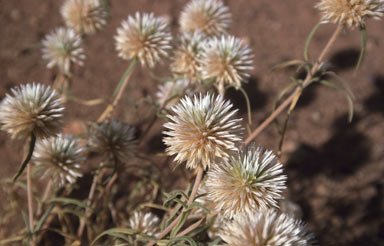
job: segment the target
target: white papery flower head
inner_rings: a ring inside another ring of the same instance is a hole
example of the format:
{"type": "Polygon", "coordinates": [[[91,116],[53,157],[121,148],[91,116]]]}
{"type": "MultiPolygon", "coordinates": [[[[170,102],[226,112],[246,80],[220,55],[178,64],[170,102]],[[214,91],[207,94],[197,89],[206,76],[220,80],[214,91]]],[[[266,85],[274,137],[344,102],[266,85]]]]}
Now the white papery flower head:
{"type": "Polygon", "coordinates": [[[57,66],[61,72],[66,74],[70,73],[71,62],[81,66],[83,65],[83,61],[85,57],[84,51],[82,47],[82,39],[73,29],[69,28],[63,28],[61,27],[48,34],[42,42],[43,46],[42,53],[43,51],[43,59],[48,61],[47,67],[50,68],[57,66]]]}
{"type": "Polygon", "coordinates": [[[42,137],[42,138],[55,135],[61,130],[64,107],[61,96],[56,91],[47,86],[40,84],[33,83],[31,84],[21,85],[11,89],[12,94],[7,94],[0,105],[0,118],[1,128],[11,134],[12,138],[17,138],[24,139],[28,137],[33,133],[36,137],[42,137]]]}
{"type": "Polygon", "coordinates": [[[220,211],[228,217],[232,217],[242,213],[251,212],[261,208],[277,207],[277,200],[282,198],[281,193],[286,187],[286,177],[283,173],[282,165],[272,151],[266,150],[260,147],[256,148],[253,145],[244,150],[240,150],[229,159],[218,163],[211,168],[207,174],[206,186],[208,191],[208,199],[216,203],[216,209],[220,211]]]}
{"type": "Polygon", "coordinates": [[[122,122],[113,119],[108,122],[103,122],[99,124],[92,127],[90,131],[88,140],[88,144],[90,151],[103,155],[106,161],[110,161],[115,159],[121,162],[125,162],[134,156],[137,145],[135,134],[136,132],[135,128],[128,125],[122,122]]]}
{"type": "Polygon", "coordinates": [[[201,78],[201,60],[205,39],[205,35],[199,32],[195,32],[193,33],[185,33],[181,36],[179,45],[176,50],[174,54],[173,61],[171,65],[171,69],[176,75],[181,76],[188,79],[192,81],[199,81],[201,78]]]}
{"type": "Polygon", "coordinates": [[[199,31],[209,36],[218,36],[227,32],[227,28],[228,29],[231,22],[231,15],[229,12],[229,8],[223,4],[222,0],[193,0],[188,3],[182,12],[180,18],[180,26],[182,32],[192,32],[199,31]]]}
{"type": "Polygon", "coordinates": [[[193,94],[193,89],[189,88],[190,82],[188,79],[182,79],[180,80],[179,80],[163,83],[158,86],[158,91],[156,94],[157,103],[160,105],[166,105],[165,109],[166,108],[169,109],[179,101],[180,97],[193,94]]]}
{"type": "Polygon", "coordinates": [[[139,211],[135,211],[129,221],[130,228],[141,232],[147,234],[147,235],[157,237],[160,231],[160,221],[158,217],[152,213],[148,212],[146,213],[139,211]]]}
{"type": "Polygon", "coordinates": [[[152,67],[163,57],[167,57],[168,52],[171,48],[171,44],[172,37],[168,25],[167,19],[163,17],[154,17],[153,13],[138,13],[138,11],[134,17],[129,15],[128,19],[123,21],[121,27],[117,29],[117,35],[115,36],[116,44],[116,49],[120,57],[127,60],[138,58],[138,59],[142,65],[146,65],[152,67]]]}
{"type": "Polygon", "coordinates": [[[225,101],[221,96],[215,96],[208,94],[205,96],[199,95],[192,98],[187,96],[179,101],[179,103],[172,107],[173,115],[167,115],[170,121],[163,126],[168,129],[163,132],[166,136],[163,140],[168,147],[166,151],[168,155],[176,155],[175,160],[178,164],[185,161],[188,168],[194,169],[198,167],[205,169],[209,168],[213,162],[215,162],[217,158],[228,159],[231,153],[236,150],[236,144],[240,142],[241,138],[240,134],[242,129],[240,124],[241,120],[232,118],[238,110],[232,110],[232,105],[229,101],[225,101]]]}
{"type": "Polygon", "coordinates": [[[256,211],[251,214],[245,214],[237,216],[230,222],[225,224],[222,231],[218,235],[226,242],[225,246],[309,246],[314,244],[314,237],[312,233],[310,233],[307,227],[302,221],[292,218],[273,209],[265,210],[256,211]]]}
{"type": "Polygon", "coordinates": [[[77,33],[82,34],[93,34],[97,31],[101,30],[107,23],[106,19],[108,14],[101,0],[66,0],[63,5],[61,9],[61,14],[67,26],[74,29],[77,33]]]}
{"type": "Polygon", "coordinates": [[[37,142],[32,158],[33,163],[39,166],[43,166],[44,173],[42,177],[49,176],[57,186],[62,186],[67,183],[74,183],[78,177],[82,176],[80,169],[82,164],[86,158],[85,155],[85,148],[81,145],[79,140],[72,136],[59,134],[57,137],[51,137],[37,142]]]}
{"type": "Polygon", "coordinates": [[[365,26],[366,19],[370,18],[379,19],[383,16],[384,12],[384,0],[320,0],[316,6],[322,13],[321,19],[322,23],[335,23],[340,24],[347,25],[351,28],[365,26]]]}
{"type": "Polygon", "coordinates": [[[223,36],[220,38],[211,38],[205,45],[205,51],[203,52],[201,68],[203,79],[215,79],[215,84],[221,95],[224,90],[225,85],[230,85],[236,88],[240,88],[242,82],[243,84],[250,75],[249,71],[253,69],[252,62],[253,56],[249,47],[241,40],[232,36],[223,36]]]}

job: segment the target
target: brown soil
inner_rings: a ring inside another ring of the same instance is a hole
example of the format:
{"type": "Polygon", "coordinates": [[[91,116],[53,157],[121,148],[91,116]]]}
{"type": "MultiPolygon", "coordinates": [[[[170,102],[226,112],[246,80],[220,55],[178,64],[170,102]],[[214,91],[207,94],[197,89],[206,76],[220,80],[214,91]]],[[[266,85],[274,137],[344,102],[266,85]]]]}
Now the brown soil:
{"type": "MultiPolygon", "coordinates": [[[[355,95],[355,114],[352,124],[347,121],[348,108],[344,95],[336,90],[321,86],[311,86],[306,90],[290,120],[282,159],[288,176],[288,197],[303,209],[303,218],[315,234],[320,245],[350,246],[355,245],[384,245],[384,129],[383,125],[384,107],[384,90],[383,53],[384,35],[382,21],[368,21],[368,40],[365,60],[357,74],[352,73],[359,53],[360,35],[357,30],[344,32],[338,40],[329,57],[334,70],[347,81],[355,95]]],[[[313,7],[316,1],[288,0],[281,1],[267,0],[250,1],[249,0],[226,1],[233,15],[233,22],[230,33],[248,40],[255,54],[253,76],[245,87],[251,99],[253,122],[253,129],[270,113],[275,96],[287,85],[294,70],[270,71],[273,66],[284,61],[301,58],[306,37],[319,19],[318,11],[313,7]]],[[[33,81],[50,84],[55,76],[55,71],[46,69],[41,57],[40,42],[46,34],[63,23],[59,11],[62,1],[0,0],[0,59],[1,97],[15,85],[33,81]]],[[[116,56],[113,37],[122,20],[138,11],[171,16],[173,30],[177,31],[177,19],[187,0],[171,1],[161,1],[145,0],[135,1],[113,0],[111,5],[108,25],[103,31],[85,39],[86,65],[75,69],[72,91],[76,96],[86,99],[109,97],[128,64],[116,56]]],[[[142,130],[146,128],[142,124],[150,114],[148,105],[140,107],[141,114],[137,114],[134,106],[137,101],[156,92],[157,84],[143,69],[137,69],[130,82],[127,94],[119,108],[119,118],[137,126],[142,130]]],[[[21,161],[22,143],[10,140],[9,136],[0,132],[1,178],[12,177],[21,161]]],[[[66,124],[73,127],[76,120],[95,120],[106,105],[88,107],[69,102],[66,111],[66,124]]],[[[160,119],[146,139],[141,151],[154,153],[162,149],[160,119]]],[[[313,58],[319,53],[334,29],[335,25],[323,25],[314,38],[310,50],[313,58]]],[[[271,124],[256,140],[258,145],[276,150],[280,136],[271,124]]],[[[227,94],[246,119],[244,100],[239,92],[231,91],[227,94]]],[[[175,178],[167,187],[175,186],[182,187],[184,177],[175,171],[175,178]]],[[[21,215],[17,212],[18,216],[8,223],[8,227],[23,228],[21,215]]],[[[168,76],[167,66],[156,67],[156,74],[168,76]]],[[[0,189],[0,198],[6,197],[6,189],[0,189]]],[[[1,199],[0,212],[4,206],[8,199],[1,199]]],[[[21,188],[17,194],[23,197],[24,192],[21,188]]],[[[0,232],[0,238],[5,236],[0,232]]]]}

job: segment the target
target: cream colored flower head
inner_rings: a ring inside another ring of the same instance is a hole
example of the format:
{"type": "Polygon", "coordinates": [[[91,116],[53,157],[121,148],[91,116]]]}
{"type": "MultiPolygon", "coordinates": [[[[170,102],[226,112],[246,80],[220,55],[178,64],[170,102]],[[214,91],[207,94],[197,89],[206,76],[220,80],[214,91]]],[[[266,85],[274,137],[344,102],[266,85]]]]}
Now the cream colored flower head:
{"type": "Polygon", "coordinates": [[[135,134],[136,132],[134,128],[122,122],[115,120],[110,121],[101,123],[92,127],[90,131],[88,140],[88,144],[90,151],[103,155],[106,161],[111,161],[115,159],[120,162],[125,162],[129,160],[134,155],[137,145],[135,134]]]}
{"type": "Polygon", "coordinates": [[[104,27],[107,23],[106,19],[108,15],[106,9],[101,0],[66,0],[63,5],[61,9],[61,14],[67,26],[74,29],[77,33],[82,34],[93,34],[104,27]]]}
{"type": "Polygon", "coordinates": [[[315,6],[320,10],[322,15],[321,19],[323,23],[329,23],[329,22],[338,24],[347,25],[351,28],[357,27],[361,27],[365,26],[366,19],[370,18],[379,19],[383,16],[384,12],[384,0],[322,0],[315,6]]]}
{"type": "Polygon", "coordinates": [[[60,134],[56,137],[51,137],[37,142],[32,158],[32,162],[38,166],[42,166],[44,172],[43,177],[47,176],[53,180],[56,185],[61,186],[65,185],[67,183],[74,183],[78,177],[82,176],[80,170],[81,166],[85,159],[85,148],[82,147],[79,140],[70,135],[62,135],[60,134]]]}
{"type": "Polygon", "coordinates": [[[169,109],[179,101],[180,97],[184,96],[185,95],[193,95],[193,91],[190,87],[189,89],[190,81],[187,79],[182,79],[180,80],[172,81],[160,84],[158,87],[158,91],[156,94],[157,103],[160,105],[165,105],[165,108],[169,109]]]}
{"type": "Polygon", "coordinates": [[[166,18],[160,17],[154,17],[153,13],[144,13],[142,14],[137,12],[135,17],[129,16],[127,20],[123,21],[121,27],[117,29],[117,35],[115,36],[116,44],[116,49],[120,57],[127,60],[138,58],[141,64],[152,67],[162,58],[167,56],[168,52],[171,48],[171,42],[172,38],[166,18]]]}
{"type": "Polygon", "coordinates": [[[82,42],[81,38],[73,29],[60,27],[46,36],[42,42],[43,46],[42,53],[43,51],[43,59],[48,61],[47,67],[50,68],[57,66],[61,72],[66,74],[70,73],[70,67],[72,63],[82,66],[85,58],[84,51],[82,47],[82,42]]]}
{"type": "Polygon", "coordinates": [[[245,214],[235,217],[233,221],[226,224],[223,229],[219,234],[220,236],[227,246],[309,246],[314,244],[314,237],[312,233],[310,233],[306,225],[302,222],[279,212],[275,210],[270,209],[268,210],[262,210],[256,211],[251,214],[245,214]]]}
{"type": "Polygon", "coordinates": [[[239,150],[237,154],[232,155],[230,159],[216,164],[208,171],[207,175],[206,186],[208,190],[208,199],[216,203],[216,209],[220,211],[227,216],[232,217],[241,213],[251,212],[261,208],[277,207],[277,200],[282,198],[281,193],[286,187],[286,177],[283,173],[282,165],[271,151],[265,150],[262,148],[252,146],[245,150],[239,150]]]}
{"type": "Polygon", "coordinates": [[[174,54],[173,61],[171,65],[171,70],[178,76],[182,76],[192,81],[199,81],[201,78],[201,60],[205,39],[205,35],[199,32],[195,32],[193,33],[185,33],[181,36],[179,45],[174,54]]]}
{"type": "Polygon", "coordinates": [[[154,237],[158,236],[158,235],[160,231],[160,221],[158,217],[152,213],[148,212],[146,213],[139,211],[135,211],[129,221],[130,228],[146,234],[149,236],[154,236],[154,237]]]}
{"type": "Polygon", "coordinates": [[[182,12],[180,18],[180,26],[182,32],[192,32],[199,31],[209,36],[218,36],[226,33],[228,29],[231,22],[231,15],[229,12],[229,8],[223,4],[222,0],[193,0],[188,3],[182,12]]]}
{"type": "Polygon", "coordinates": [[[221,96],[214,96],[210,94],[203,96],[201,94],[192,98],[187,96],[179,101],[179,103],[172,107],[173,115],[167,115],[170,121],[163,126],[168,129],[163,132],[166,136],[163,140],[167,147],[167,155],[176,155],[175,160],[178,164],[186,162],[187,168],[194,169],[199,167],[205,170],[211,166],[211,164],[215,162],[217,158],[228,159],[231,153],[236,150],[236,146],[241,140],[241,134],[242,128],[240,124],[241,120],[233,117],[238,110],[232,110],[232,105],[229,101],[225,101],[221,96]]]}
{"type": "Polygon", "coordinates": [[[249,72],[253,69],[252,62],[253,56],[249,47],[241,40],[232,36],[223,36],[220,38],[215,38],[211,39],[206,43],[202,58],[202,63],[201,68],[203,79],[215,79],[215,84],[221,94],[223,93],[225,85],[230,85],[240,89],[242,83],[250,76],[249,72]]]}
{"type": "Polygon", "coordinates": [[[17,138],[24,139],[28,137],[33,133],[36,137],[47,137],[55,135],[61,130],[64,107],[62,99],[57,92],[48,86],[33,83],[31,84],[21,85],[12,89],[11,90],[12,94],[7,94],[0,105],[0,118],[1,128],[11,134],[12,138],[17,138]]]}

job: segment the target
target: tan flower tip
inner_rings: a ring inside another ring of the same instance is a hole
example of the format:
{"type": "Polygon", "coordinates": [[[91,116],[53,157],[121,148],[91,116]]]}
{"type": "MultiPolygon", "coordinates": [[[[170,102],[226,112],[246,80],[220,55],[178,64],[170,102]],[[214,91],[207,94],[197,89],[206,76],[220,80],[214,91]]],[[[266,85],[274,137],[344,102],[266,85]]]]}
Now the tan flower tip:
{"type": "Polygon", "coordinates": [[[0,118],[1,128],[11,134],[12,138],[27,138],[33,133],[37,137],[49,137],[57,134],[61,130],[64,107],[62,99],[57,92],[49,87],[39,84],[33,83],[31,84],[21,85],[18,87],[11,89],[12,95],[8,94],[6,96],[0,105],[0,118]]]}
{"type": "Polygon", "coordinates": [[[221,0],[193,0],[187,4],[180,17],[180,26],[182,32],[190,32],[199,31],[209,36],[218,36],[226,32],[231,22],[231,15],[227,6],[225,6],[221,0]]]}
{"type": "Polygon", "coordinates": [[[108,15],[106,9],[101,0],[66,0],[61,9],[61,13],[65,22],[67,26],[74,29],[77,33],[82,34],[92,34],[101,29],[105,26],[107,22],[106,19],[108,15]]]}
{"type": "Polygon", "coordinates": [[[259,147],[250,146],[247,150],[241,150],[236,154],[232,155],[230,159],[219,163],[207,172],[207,177],[206,186],[208,190],[208,199],[216,203],[217,209],[222,211],[222,213],[230,217],[234,216],[241,213],[251,212],[261,208],[277,207],[277,200],[282,198],[281,193],[285,188],[286,176],[283,174],[282,165],[277,158],[272,152],[259,147]]]}
{"type": "Polygon", "coordinates": [[[166,18],[160,17],[155,18],[152,12],[149,14],[145,13],[136,13],[135,17],[129,16],[127,20],[123,21],[121,27],[117,29],[117,35],[115,36],[116,44],[116,49],[120,57],[127,60],[138,58],[141,64],[153,67],[162,57],[166,57],[171,47],[170,43],[172,38],[168,25],[168,22],[166,18]]]}
{"type": "Polygon", "coordinates": [[[322,15],[321,17],[322,23],[329,23],[329,22],[338,24],[347,25],[351,28],[362,26],[364,26],[367,18],[371,18],[378,19],[383,16],[384,12],[384,0],[322,0],[315,6],[320,10],[322,15]]]}
{"type": "Polygon", "coordinates": [[[216,158],[228,159],[231,153],[236,150],[236,144],[240,142],[241,138],[240,134],[242,130],[240,123],[242,119],[234,119],[233,117],[238,110],[232,110],[232,104],[228,101],[224,101],[221,96],[215,96],[208,94],[205,96],[199,95],[192,98],[187,96],[170,109],[175,113],[167,117],[171,120],[163,126],[168,129],[163,132],[166,136],[163,140],[167,147],[167,155],[176,155],[175,160],[178,164],[185,161],[188,168],[194,169],[198,167],[205,169],[209,168],[216,158]]]}

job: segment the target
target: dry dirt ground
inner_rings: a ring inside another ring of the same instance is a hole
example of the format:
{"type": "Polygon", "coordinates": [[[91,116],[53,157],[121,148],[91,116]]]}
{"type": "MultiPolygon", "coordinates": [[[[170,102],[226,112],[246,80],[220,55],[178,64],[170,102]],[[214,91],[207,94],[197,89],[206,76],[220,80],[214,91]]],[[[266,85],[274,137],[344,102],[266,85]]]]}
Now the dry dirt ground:
{"type": "MultiPolygon", "coordinates": [[[[384,28],[384,21],[368,21],[368,40],[365,60],[358,73],[354,76],[353,67],[359,53],[360,35],[357,30],[344,32],[337,41],[328,58],[336,72],[347,81],[355,94],[355,115],[352,123],[347,123],[347,105],[343,94],[336,90],[321,86],[312,86],[306,90],[290,120],[282,159],[288,176],[288,191],[285,195],[303,209],[303,218],[315,234],[320,245],[350,246],[355,245],[384,245],[384,126],[383,122],[384,110],[384,28]]],[[[314,7],[316,0],[265,0],[251,1],[243,0],[227,1],[234,18],[230,34],[247,39],[255,55],[252,76],[245,88],[250,96],[254,128],[270,113],[275,96],[285,87],[294,71],[286,70],[270,72],[273,66],[284,61],[301,58],[306,37],[319,19],[319,13],[314,7]]],[[[40,42],[46,34],[63,23],[59,11],[61,1],[0,0],[0,98],[15,85],[33,81],[50,84],[56,75],[55,70],[48,70],[41,58],[40,42]]],[[[84,99],[91,99],[101,97],[108,98],[127,66],[127,62],[117,57],[113,37],[121,21],[137,11],[153,12],[157,15],[168,15],[171,19],[173,31],[177,32],[177,19],[186,0],[139,0],[133,1],[111,0],[109,23],[104,30],[85,40],[86,62],[84,67],[75,67],[72,91],[75,95],[84,99]]],[[[143,130],[144,113],[136,114],[134,103],[156,92],[157,84],[143,69],[138,68],[131,79],[127,93],[119,109],[119,118],[134,125],[143,130]]],[[[0,132],[0,178],[12,177],[21,161],[22,143],[10,140],[9,136],[0,132]]],[[[68,102],[66,113],[66,124],[71,125],[78,120],[95,120],[102,111],[105,105],[89,107],[68,102]]],[[[161,138],[162,123],[160,119],[146,139],[141,151],[152,153],[162,149],[161,138]]],[[[319,54],[334,29],[335,25],[323,25],[314,38],[310,50],[313,57],[319,54]]],[[[259,145],[276,150],[279,140],[279,135],[273,125],[269,126],[255,141],[259,145]]],[[[227,95],[246,118],[246,110],[241,93],[231,90],[227,95]]],[[[14,218],[8,226],[23,227],[21,216],[14,218]]],[[[4,204],[6,191],[0,189],[0,217],[4,204]]],[[[156,67],[156,73],[168,76],[167,66],[156,67]]],[[[174,182],[182,187],[183,177],[176,170],[174,182]]],[[[171,172],[169,168],[165,167],[164,174],[171,172]]],[[[174,183],[167,183],[170,189],[174,183]]],[[[23,197],[23,189],[19,195],[23,197]]]]}

